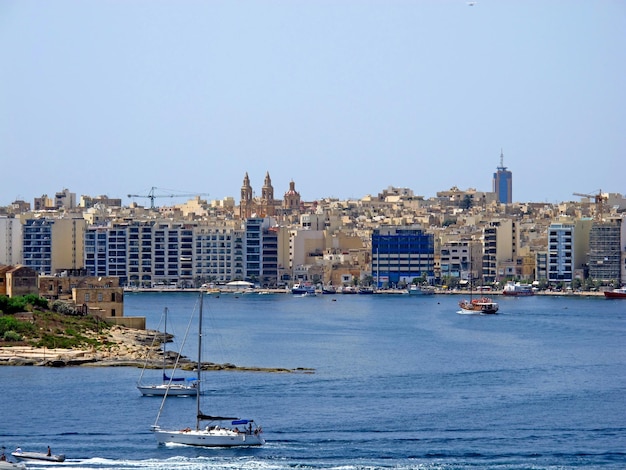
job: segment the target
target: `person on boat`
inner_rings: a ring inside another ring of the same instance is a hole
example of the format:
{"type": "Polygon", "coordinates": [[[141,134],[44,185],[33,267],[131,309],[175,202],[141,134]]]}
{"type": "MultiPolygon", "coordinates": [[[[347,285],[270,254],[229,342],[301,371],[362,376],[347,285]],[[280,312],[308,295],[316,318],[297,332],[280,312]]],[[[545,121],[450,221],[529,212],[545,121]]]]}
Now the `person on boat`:
{"type": "Polygon", "coordinates": [[[22,451],[21,447],[17,447],[15,451],[15,453],[19,453],[18,454],[22,453],[22,451]]]}
{"type": "Polygon", "coordinates": [[[6,461],[6,456],[4,452],[2,452],[0,456],[0,461],[6,461]]]}
{"type": "Polygon", "coordinates": [[[48,446],[47,451],[47,456],[51,456],[52,455],[50,446],[48,446]]]}

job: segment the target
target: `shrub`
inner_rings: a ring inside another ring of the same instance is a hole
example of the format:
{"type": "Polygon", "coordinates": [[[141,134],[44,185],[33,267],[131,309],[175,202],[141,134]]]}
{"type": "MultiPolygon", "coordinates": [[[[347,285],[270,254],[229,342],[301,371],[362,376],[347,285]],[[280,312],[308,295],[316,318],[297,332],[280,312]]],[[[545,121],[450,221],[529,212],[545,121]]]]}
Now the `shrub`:
{"type": "Polygon", "coordinates": [[[11,342],[17,342],[22,340],[22,336],[18,333],[12,330],[9,330],[4,333],[3,337],[4,341],[11,342]]]}
{"type": "Polygon", "coordinates": [[[12,316],[2,316],[0,319],[0,336],[4,336],[6,332],[11,331],[16,332],[19,334],[25,334],[30,333],[34,330],[34,326],[30,322],[18,320],[12,316]]]}

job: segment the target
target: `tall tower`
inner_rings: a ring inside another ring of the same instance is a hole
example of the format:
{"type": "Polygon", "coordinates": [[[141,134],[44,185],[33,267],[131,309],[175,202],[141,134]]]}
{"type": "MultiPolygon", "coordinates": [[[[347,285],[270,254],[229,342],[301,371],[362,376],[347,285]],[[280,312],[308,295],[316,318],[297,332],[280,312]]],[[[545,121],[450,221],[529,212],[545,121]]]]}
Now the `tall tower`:
{"type": "Polygon", "coordinates": [[[496,192],[497,201],[504,204],[508,204],[512,202],[512,172],[507,170],[507,169],[503,164],[503,152],[501,149],[500,162],[500,166],[497,167],[497,172],[493,176],[493,192],[496,192]]]}
{"type": "Polygon", "coordinates": [[[264,180],[264,184],[262,188],[261,199],[260,204],[262,212],[265,216],[271,216],[275,215],[274,196],[274,191],[269,173],[267,172],[264,180]]]}
{"type": "Polygon", "coordinates": [[[248,173],[246,172],[241,189],[240,210],[240,218],[246,218],[250,217],[252,213],[253,193],[249,178],[248,173]]]}

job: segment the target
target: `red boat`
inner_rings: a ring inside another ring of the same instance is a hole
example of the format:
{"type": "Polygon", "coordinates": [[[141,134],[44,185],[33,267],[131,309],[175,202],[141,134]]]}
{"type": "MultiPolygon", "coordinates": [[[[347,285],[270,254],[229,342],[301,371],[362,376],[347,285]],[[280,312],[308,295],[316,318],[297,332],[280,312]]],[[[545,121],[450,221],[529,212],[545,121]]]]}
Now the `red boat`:
{"type": "Polygon", "coordinates": [[[604,291],[605,298],[613,299],[618,298],[626,298],[626,287],[620,287],[622,288],[615,289],[611,291],[604,291]]]}

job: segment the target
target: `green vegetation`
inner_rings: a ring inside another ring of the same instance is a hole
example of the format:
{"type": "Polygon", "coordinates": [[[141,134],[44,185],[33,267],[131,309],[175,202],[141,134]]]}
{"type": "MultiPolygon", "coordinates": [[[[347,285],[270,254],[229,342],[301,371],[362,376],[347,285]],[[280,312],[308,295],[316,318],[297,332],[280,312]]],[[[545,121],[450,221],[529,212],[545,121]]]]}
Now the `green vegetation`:
{"type": "Polygon", "coordinates": [[[27,296],[10,298],[0,295],[0,346],[20,344],[34,347],[57,348],[82,348],[91,346],[95,348],[112,345],[101,333],[110,328],[108,324],[90,315],[80,316],[73,307],[62,302],[54,302],[53,310],[48,310],[48,300],[32,295],[27,296]]]}
{"type": "Polygon", "coordinates": [[[24,296],[12,297],[10,298],[0,294],[0,313],[5,313],[7,314],[27,311],[31,311],[35,308],[48,308],[48,301],[44,298],[39,297],[33,294],[29,294],[24,296]]]}

